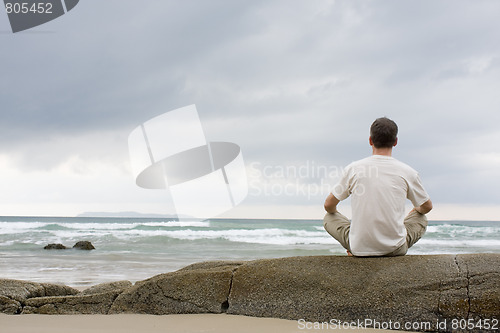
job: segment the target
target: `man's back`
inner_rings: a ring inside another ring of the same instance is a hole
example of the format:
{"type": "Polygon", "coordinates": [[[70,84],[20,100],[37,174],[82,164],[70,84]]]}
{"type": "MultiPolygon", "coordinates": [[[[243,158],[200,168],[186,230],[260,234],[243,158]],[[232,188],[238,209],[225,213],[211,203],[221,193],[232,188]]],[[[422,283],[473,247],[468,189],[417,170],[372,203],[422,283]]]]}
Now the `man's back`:
{"type": "Polygon", "coordinates": [[[352,194],[352,219],[349,239],[352,253],[356,255],[365,256],[383,255],[393,251],[400,247],[406,241],[406,230],[403,223],[405,215],[405,200],[409,198],[416,207],[429,199],[421,183],[416,171],[407,165],[389,156],[374,155],[353,163],[346,167],[344,176],[338,186],[332,192],[340,201],[352,194]]]}
{"type": "Polygon", "coordinates": [[[416,171],[407,165],[392,158],[392,150],[397,144],[398,127],[396,123],[385,117],[375,119],[370,128],[369,142],[372,149],[372,156],[353,163],[346,167],[345,172],[339,182],[333,189],[325,201],[324,207],[327,213],[324,218],[324,226],[327,232],[338,241],[348,252],[358,256],[394,256],[405,255],[408,249],[420,239],[425,232],[427,225],[427,220],[425,216],[432,208],[432,203],[422,184],[416,171]],[[337,211],[337,205],[352,194],[352,222],[337,211]],[[414,209],[404,218],[405,202],[407,198],[413,203],[414,209]]]}

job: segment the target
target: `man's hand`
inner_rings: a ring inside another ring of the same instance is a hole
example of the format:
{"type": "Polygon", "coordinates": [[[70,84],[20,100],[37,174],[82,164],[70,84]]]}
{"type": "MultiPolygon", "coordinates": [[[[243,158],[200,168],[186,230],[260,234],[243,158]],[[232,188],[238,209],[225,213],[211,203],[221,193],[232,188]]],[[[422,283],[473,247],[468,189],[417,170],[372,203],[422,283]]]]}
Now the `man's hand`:
{"type": "Polygon", "coordinates": [[[328,197],[326,199],[324,205],[325,210],[329,213],[334,214],[337,210],[336,208],[339,202],[340,202],[334,195],[330,193],[328,197]]]}
{"type": "Polygon", "coordinates": [[[433,206],[431,201],[429,198],[429,200],[422,204],[421,206],[413,208],[412,212],[413,211],[415,211],[423,215],[424,214],[426,214],[432,210],[433,206]]]}

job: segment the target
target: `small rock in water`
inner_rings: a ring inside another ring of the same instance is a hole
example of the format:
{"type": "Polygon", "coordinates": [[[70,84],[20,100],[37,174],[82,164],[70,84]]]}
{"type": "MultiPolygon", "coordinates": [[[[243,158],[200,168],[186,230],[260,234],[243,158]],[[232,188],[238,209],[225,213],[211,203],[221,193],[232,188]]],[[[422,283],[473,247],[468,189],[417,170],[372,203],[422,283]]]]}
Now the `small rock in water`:
{"type": "Polygon", "coordinates": [[[95,249],[91,242],[87,241],[79,241],[72,247],[74,248],[82,250],[91,250],[95,249]]]}
{"type": "Polygon", "coordinates": [[[44,247],[44,249],[49,250],[55,249],[58,250],[63,249],[67,249],[67,247],[62,244],[58,244],[52,243],[53,244],[49,244],[44,247]]]}

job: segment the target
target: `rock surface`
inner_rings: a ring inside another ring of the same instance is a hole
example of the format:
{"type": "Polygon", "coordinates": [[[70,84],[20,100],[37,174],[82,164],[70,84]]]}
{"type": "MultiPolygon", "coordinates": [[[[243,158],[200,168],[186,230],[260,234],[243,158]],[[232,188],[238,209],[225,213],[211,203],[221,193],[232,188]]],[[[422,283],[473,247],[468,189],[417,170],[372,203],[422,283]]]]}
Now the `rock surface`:
{"type": "Polygon", "coordinates": [[[89,295],[102,293],[116,291],[122,292],[126,289],[131,287],[134,285],[129,281],[116,281],[118,282],[105,283],[99,284],[86,289],[82,291],[79,295],[89,295]]]}
{"type": "Polygon", "coordinates": [[[53,249],[57,250],[66,249],[68,248],[62,244],[58,244],[52,243],[53,244],[49,244],[44,247],[44,249],[49,250],[53,250],[53,249]]]}
{"type": "Polygon", "coordinates": [[[116,300],[111,308],[109,313],[136,313],[159,314],[204,313],[221,313],[226,309],[234,271],[240,264],[217,262],[213,264],[204,264],[197,266],[184,268],[176,272],[159,275],[147,280],[138,283],[133,287],[122,293],[116,300]]]}
{"type": "Polygon", "coordinates": [[[45,297],[31,298],[26,301],[23,309],[22,314],[107,314],[116,297],[123,291],[121,290],[114,291],[85,295],[50,297],[45,297]]]}
{"type": "MultiPolygon", "coordinates": [[[[132,285],[128,280],[95,286],[76,295],[73,288],[9,280],[0,280],[0,311],[5,313],[86,314],[142,313],[149,314],[208,313],[221,313],[324,322],[335,320],[354,322],[367,319],[379,322],[407,323],[424,322],[429,323],[427,330],[451,332],[451,320],[500,319],[500,254],[410,256],[387,258],[356,258],[341,256],[325,256],[267,259],[244,262],[216,261],[190,265],[178,271],[159,275],[132,285]],[[435,325],[446,320],[449,326],[445,329],[441,329],[435,325]]],[[[477,327],[475,332],[484,332],[477,327]]]]}
{"type": "Polygon", "coordinates": [[[276,317],[288,319],[302,319],[315,322],[327,322],[332,319],[349,322],[371,318],[381,322],[418,322],[423,321],[435,323],[446,318],[467,318],[468,313],[467,279],[460,275],[454,256],[409,256],[393,258],[367,258],[325,257],[311,257],[286,258],[279,260],[263,260],[252,262],[242,266],[235,272],[230,296],[228,313],[264,317],[276,317]],[[447,304],[448,313],[441,311],[442,304],[447,304]]]}
{"type": "Polygon", "coordinates": [[[47,296],[59,296],[74,295],[79,293],[79,291],[68,286],[44,283],[39,283],[5,279],[0,279],[0,312],[2,313],[13,314],[20,313],[27,300],[31,298],[35,298],[47,296]]]}
{"type": "Polygon", "coordinates": [[[91,242],[87,241],[78,241],[73,247],[73,248],[83,250],[91,250],[95,249],[95,248],[91,242]]]}

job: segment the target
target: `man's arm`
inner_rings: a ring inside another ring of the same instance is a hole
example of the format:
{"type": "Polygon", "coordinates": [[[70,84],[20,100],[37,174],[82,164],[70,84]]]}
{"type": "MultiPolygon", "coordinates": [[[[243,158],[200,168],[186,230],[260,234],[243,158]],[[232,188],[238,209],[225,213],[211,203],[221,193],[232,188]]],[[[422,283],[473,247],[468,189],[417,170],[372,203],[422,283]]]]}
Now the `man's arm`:
{"type": "Polygon", "coordinates": [[[339,202],[340,202],[331,192],[328,197],[326,199],[324,205],[324,207],[327,212],[332,214],[336,212],[337,210],[336,208],[339,202]]]}
{"type": "Polygon", "coordinates": [[[432,210],[433,206],[431,201],[430,199],[418,207],[416,207],[412,210],[414,210],[421,214],[426,214],[432,210]]]}

